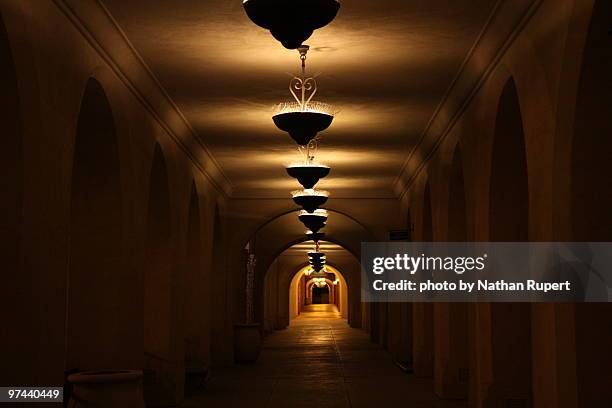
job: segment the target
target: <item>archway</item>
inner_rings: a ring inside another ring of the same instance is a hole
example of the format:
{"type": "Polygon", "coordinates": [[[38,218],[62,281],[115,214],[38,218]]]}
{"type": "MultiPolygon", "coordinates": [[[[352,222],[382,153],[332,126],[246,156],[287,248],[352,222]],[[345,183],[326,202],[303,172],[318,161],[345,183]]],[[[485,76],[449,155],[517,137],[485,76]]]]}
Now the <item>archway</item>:
{"type": "MultiPolygon", "coordinates": [[[[312,250],[312,244],[307,242],[293,245],[277,256],[268,269],[264,278],[263,284],[264,328],[266,332],[286,328],[302,311],[305,305],[312,303],[312,286],[313,280],[304,273],[310,267],[306,263],[308,250],[312,250]]],[[[348,320],[352,311],[359,307],[360,298],[354,295],[354,289],[351,285],[358,284],[357,276],[360,272],[358,260],[343,247],[328,241],[320,241],[320,250],[326,253],[328,260],[326,281],[329,286],[329,302],[336,305],[341,316],[348,320]],[[338,282],[334,285],[336,278],[338,282]]]]}
{"type": "Polygon", "coordinates": [[[165,159],[159,144],[155,145],[150,175],[149,196],[147,218],[144,282],[144,340],[145,362],[145,401],[171,401],[176,391],[177,383],[174,375],[179,371],[174,364],[178,362],[174,355],[173,316],[175,309],[175,300],[173,295],[174,281],[174,260],[175,250],[172,238],[172,227],[168,175],[165,159]]]}
{"type": "Polygon", "coordinates": [[[211,283],[211,329],[210,333],[211,349],[211,356],[214,365],[223,365],[229,363],[230,349],[231,346],[227,344],[227,335],[229,328],[228,320],[231,320],[227,311],[228,293],[228,276],[225,272],[224,236],[219,204],[215,205],[214,214],[213,237],[211,262],[212,266],[211,283]]]}
{"type": "MultiPolygon", "coordinates": [[[[266,280],[269,271],[282,254],[293,246],[298,244],[307,245],[304,233],[305,227],[297,218],[298,211],[284,213],[270,220],[260,227],[248,242],[252,243],[252,252],[257,258],[254,288],[254,298],[255,320],[263,323],[264,328],[269,331],[277,327],[287,327],[288,321],[287,308],[284,304],[279,309],[273,304],[266,304],[265,300],[270,298],[269,293],[265,289],[271,287],[266,280]],[[272,308],[279,311],[280,320],[266,321],[266,317],[276,314],[267,312],[266,308],[272,308]]],[[[344,264],[338,266],[349,281],[354,282],[350,284],[348,308],[348,323],[353,327],[361,327],[360,283],[361,275],[359,260],[360,243],[371,240],[372,235],[363,225],[344,213],[329,210],[330,224],[325,228],[326,240],[342,247],[344,264]]],[[[244,310],[245,276],[244,267],[238,264],[239,257],[235,257],[228,262],[233,262],[240,275],[236,274],[234,284],[235,296],[233,300],[235,309],[239,313],[244,310]]],[[[292,266],[296,268],[306,260],[306,247],[292,266]]],[[[313,249],[311,240],[308,249],[313,249]]],[[[272,293],[279,293],[275,289],[272,293]]],[[[244,248],[244,242],[240,248],[244,248]]],[[[288,294],[284,293],[285,299],[288,294]]]]}
{"type": "MultiPolygon", "coordinates": [[[[413,349],[414,371],[417,376],[426,377],[431,377],[434,372],[434,324],[433,320],[434,316],[432,303],[413,303],[413,349]]],[[[430,184],[428,180],[425,186],[423,196],[421,227],[421,238],[422,242],[433,242],[433,235],[432,202],[431,197],[430,184]]]]}
{"type": "MultiPolygon", "coordinates": [[[[434,365],[435,389],[438,395],[445,398],[462,399],[466,398],[468,393],[467,384],[469,360],[468,335],[468,303],[435,303],[434,308],[435,342],[434,365]]],[[[466,203],[461,149],[458,145],[454,151],[449,178],[448,217],[448,230],[447,241],[452,242],[463,242],[467,241],[466,220],[466,203]]]]}
{"type": "Polygon", "coordinates": [[[24,334],[32,330],[31,307],[30,302],[23,302],[23,292],[14,288],[26,288],[31,284],[23,269],[22,237],[23,217],[23,141],[18,80],[8,36],[1,13],[0,16],[0,90],[0,107],[0,121],[3,131],[0,141],[0,233],[3,238],[3,244],[0,248],[0,255],[3,261],[3,269],[7,272],[3,275],[5,279],[0,290],[0,307],[3,311],[0,315],[6,326],[3,331],[5,342],[4,350],[0,355],[6,363],[6,372],[0,375],[0,381],[5,378],[6,382],[20,380],[26,384],[31,376],[30,370],[33,365],[29,360],[33,346],[28,344],[30,339],[24,340],[24,334]],[[21,349],[25,352],[16,352],[21,349]]]}
{"type": "MultiPolygon", "coordinates": [[[[510,79],[505,85],[500,97],[496,119],[492,156],[492,163],[489,193],[489,239],[493,242],[527,242],[529,237],[529,200],[527,164],[522,116],[517,89],[514,80],[510,79]]],[[[518,401],[528,404],[532,402],[531,304],[526,303],[490,303],[491,362],[492,380],[487,397],[487,402],[494,405],[518,401]]]]}
{"type": "MultiPolygon", "coordinates": [[[[573,241],[598,242],[612,242],[612,179],[610,175],[610,161],[612,157],[612,141],[609,136],[612,132],[609,104],[601,101],[607,101],[612,91],[612,81],[610,75],[612,68],[612,50],[610,46],[610,16],[612,12],[612,3],[604,0],[595,0],[584,51],[578,91],[573,136],[571,175],[571,213],[573,241]]],[[[576,303],[575,308],[576,366],[578,406],[605,406],[612,398],[612,390],[609,385],[612,380],[612,375],[609,369],[612,365],[612,353],[609,346],[612,342],[612,333],[609,328],[612,314],[612,303],[576,303]]],[[[589,286],[607,290],[605,282],[594,279],[589,286]]]]}
{"type": "Polygon", "coordinates": [[[195,182],[192,182],[190,196],[188,215],[186,251],[186,264],[183,287],[184,292],[183,317],[185,324],[185,342],[184,349],[186,366],[194,369],[204,364],[208,364],[210,352],[208,324],[209,324],[210,298],[207,289],[208,285],[205,268],[203,267],[202,244],[202,227],[200,215],[200,202],[195,182]]]}
{"type": "Polygon", "coordinates": [[[70,263],[69,267],[66,330],[66,369],[121,368],[128,364],[126,349],[131,351],[132,342],[139,330],[135,330],[130,314],[124,309],[133,295],[125,281],[125,266],[123,248],[122,207],[118,145],[112,110],[101,84],[94,79],[89,79],[84,91],[77,123],[73,157],[70,210],[70,263]]]}
{"type": "MultiPolygon", "coordinates": [[[[306,275],[311,269],[309,265],[304,265],[292,276],[289,288],[289,323],[301,314],[305,305],[315,303],[313,300],[313,281],[306,275]]],[[[340,270],[331,265],[327,265],[326,269],[329,273],[326,280],[326,286],[329,298],[327,303],[333,304],[337,307],[340,317],[346,319],[348,316],[348,292],[349,288],[345,277],[340,270]]]]}
{"type": "Polygon", "coordinates": [[[312,304],[330,304],[330,288],[328,284],[324,285],[326,286],[320,287],[313,285],[311,286],[312,296],[312,304]]]}

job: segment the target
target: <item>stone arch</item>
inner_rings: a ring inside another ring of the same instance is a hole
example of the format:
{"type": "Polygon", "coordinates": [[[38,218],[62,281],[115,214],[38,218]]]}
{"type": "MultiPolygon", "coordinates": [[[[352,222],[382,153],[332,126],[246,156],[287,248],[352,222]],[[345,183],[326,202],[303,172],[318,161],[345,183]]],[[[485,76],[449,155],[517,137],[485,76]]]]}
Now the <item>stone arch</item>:
{"type": "MultiPolygon", "coordinates": [[[[609,103],[603,102],[609,100],[612,89],[610,74],[612,70],[612,50],[610,46],[610,16],[612,12],[612,3],[604,0],[594,0],[583,54],[576,98],[571,155],[571,235],[573,241],[595,241],[612,242],[612,179],[610,175],[610,162],[612,158],[612,142],[609,136],[612,132],[609,103]]],[[[612,313],[612,303],[576,303],[575,308],[575,323],[577,398],[578,406],[603,406],[612,399],[612,391],[609,386],[612,377],[609,368],[612,364],[612,353],[609,346],[612,341],[612,333],[609,329],[612,313]]],[[[606,283],[598,281],[595,285],[606,291],[606,283]]]]}
{"type": "MultiPolygon", "coordinates": [[[[255,317],[259,322],[263,317],[264,281],[265,275],[273,261],[284,251],[292,245],[305,241],[305,228],[297,218],[298,211],[294,210],[267,221],[249,240],[253,244],[254,252],[257,257],[257,262],[254,288],[255,292],[255,317]]],[[[330,215],[330,221],[329,226],[325,228],[327,234],[325,240],[337,243],[348,251],[358,260],[360,251],[360,242],[369,240],[372,235],[365,227],[350,216],[331,210],[330,215]]],[[[246,282],[243,265],[235,265],[240,274],[236,276],[234,305],[238,311],[244,310],[244,290],[246,282]]],[[[355,325],[360,311],[352,310],[350,321],[355,325]]],[[[350,295],[358,297],[360,292],[356,291],[350,295]]],[[[359,284],[353,287],[358,288],[359,284]]]]}
{"type": "MultiPolygon", "coordinates": [[[[30,323],[27,310],[17,309],[17,305],[25,305],[20,299],[22,295],[15,287],[28,287],[20,280],[25,278],[23,267],[23,166],[23,137],[21,103],[17,73],[9,39],[2,14],[0,14],[0,90],[0,123],[2,123],[3,134],[0,138],[0,233],[3,238],[0,254],[3,260],[3,269],[11,272],[5,275],[6,281],[1,285],[0,294],[1,309],[7,313],[0,314],[7,325],[5,329],[5,351],[0,354],[7,363],[7,375],[11,376],[11,382],[21,378],[25,384],[30,376],[31,362],[26,363],[31,353],[31,346],[24,347],[23,334],[30,323]],[[26,353],[15,355],[16,350],[28,350],[26,353]],[[10,375],[8,371],[14,371],[10,375]]],[[[5,378],[3,374],[0,379],[5,378]]]]}
{"type": "MultiPolygon", "coordinates": [[[[524,242],[529,241],[529,191],[523,119],[517,89],[514,81],[511,77],[504,86],[498,105],[493,144],[489,193],[489,241],[524,242]]],[[[531,331],[531,305],[526,303],[492,303],[489,308],[490,316],[491,380],[486,397],[487,404],[502,404],[510,400],[522,400],[530,404],[532,400],[531,331]]]]}
{"type": "Polygon", "coordinates": [[[230,328],[227,323],[231,318],[228,312],[228,275],[225,271],[225,258],[226,254],[223,252],[224,244],[224,234],[222,218],[222,208],[220,203],[216,202],[214,207],[213,224],[213,230],[212,234],[213,238],[211,260],[212,269],[211,278],[211,313],[211,357],[214,365],[223,365],[229,363],[231,354],[231,345],[227,345],[228,332],[230,328]]]}
{"type": "Polygon", "coordinates": [[[123,309],[132,296],[124,283],[125,263],[123,247],[122,202],[120,175],[120,164],[116,129],[112,110],[104,90],[98,81],[92,78],[87,83],[83,95],[77,123],[73,157],[70,208],[70,264],[69,268],[66,331],[66,369],[109,368],[125,367],[127,361],[123,354],[134,337],[134,329],[123,309]]]}
{"type": "MultiPolygon", "coordinates": [[[[287,327],[291,318],[291,310],[290,287],[295,284],[293,280],[297,273],[307,265],[305,252],[297,254],[295,250],[306,251],[303,244],[299,248],[293,247],[306,241],[302,241],[287,246],[270,262],[260,283],[261,287],[256,293],[258,307],[262,309],[258,316],[266,331],[287,327]]],[[[321,242],[321,251],[326,252],[325,246],[330,245],[335,247],[328,257],[328,266],[340,274],[342,286],[345,293],[341,293],[345,302],[340,308],[343,317],[347,318],[349,324],[357,328],[361,325],[360,288],[361,276],[359,259],[339,243],[327,239],[321,242]]]]}
{"type": "MultiPolygon", "coordinates": [[[[435,391],[440,396],[444,398],[463,399],[467,398],[468,391],[466,382],[469,364],[468,329],[468,303],[434,303],[435,348],[434,362],[435,391]]],[[[452,242],[467,242],[467,224],[466,201],[464,183],[463,162],[460,145],[457,143],[452,156],[449,179],[448,216],[448,226],[447,241],[452,242]]]]}
{"type": "MultiPolygon", "coordinates": [[[[431,377],[434,372],[434,308],[432,303],[414,303],[412,308],[413,310],[413,349],[414,369],[415,375],[422,377],[431,377]]],[[[421,217],[421,242],[430,242],[434,241],[432,203],[430,182],[426,179],[423,190],[421,217]]]]}
{"type": "Polygon", "coordinates": [[[492,162],[489,192],[489,241],[528,242],[529,232],[529,193],[527,171],[527,164],[522,115],[516,86],[514,80],[510,79],[503,88],[498,107],[498,112],[495,127],[495,136],[493,141],[492,162]]]}
{"type": "Polygon", "coordinates": [[[149,181],[149,188],[145,247],[144,292],[144,338],[145,368],[152,376],[145,384],[145,400],[171,400],[174,396],[177,385],[173,365],[177,359],[175,355],[176,341],[183,341],[173,336],[175,320],[176,300],[173,292],[175,275],[174,265],[176,248],[174,243],[170,200],[168,171],[165,157],[160,145],[156,144],[154,149],[149,181]]]}
{"type": "Polygon", "coordinates": [[[200,214],[200,200],[195,182],[192,180],[189,196],[189,201],[187,223],[186,252],[186,266],[183,281],[184,296],[182,313],[184,317],[185,327],[185,362],[192,365],[205,363],[209,362],[210,351],[208,326],[209,306],[210,299],[206,289],[208,285],[205,268],[204,267],[202,234],[202,222],[200,214]]]}
{"type": "MultiPolygon", "coordinates": [[[[289,302],[289,324],[292,319],[298,316],[301,311],[301,306],[304,305],[299,303],[305,299],[303,299],[296,295],[297,290],[301,288],[303,289],[303,281],[304,276],[302,272],[309,268],[308,263],[302,263],[295,267],[288,277],[289,302]]],[[[330,272],[335,274],[340,282],[336,294],[340,298],[335,299],[340,313],[343,318],[348,318],[348,293],[349,283],[339,267],[337,267],[332,263],[328,263],[327,267],[330,272]]]]}
{"type": "Polygon", "coordinates": [[[0,13],[0,89],[2,89],[0,96],[0,122],[3,128],[3,136],[0,140],[0,189],[0,229],[5,242],[1,250],[2,257],[6,270],[11,270],[19,274],[21,267],[21,237],[23,182],[23,142],[20,106],[20,101],[17,76],[7,32],[0,13]]]}

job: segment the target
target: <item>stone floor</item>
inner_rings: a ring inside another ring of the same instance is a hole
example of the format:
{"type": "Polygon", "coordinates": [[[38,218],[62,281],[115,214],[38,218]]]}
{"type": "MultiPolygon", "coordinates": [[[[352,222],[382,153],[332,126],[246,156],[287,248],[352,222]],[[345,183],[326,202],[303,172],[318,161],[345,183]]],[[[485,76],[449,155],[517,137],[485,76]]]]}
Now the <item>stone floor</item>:
{"type": "Polygon", "coordinates": [[[184,407],[284,407],[326,408],[331,407],[366,407],[463,408],[464,404],[437,400],[433,393],[431,381],[416,378],[406,374],[396,367],[388,353],[378,345],[371,343],[365,331],[350,328],[332,305],[313,305],[298,318],[293,321],[289,329],[277,332],[265,338],[262,353],[257,363],[253,365],[238,365],[215,373],[208,384],[206,392],[185,402],[184,407]]]}

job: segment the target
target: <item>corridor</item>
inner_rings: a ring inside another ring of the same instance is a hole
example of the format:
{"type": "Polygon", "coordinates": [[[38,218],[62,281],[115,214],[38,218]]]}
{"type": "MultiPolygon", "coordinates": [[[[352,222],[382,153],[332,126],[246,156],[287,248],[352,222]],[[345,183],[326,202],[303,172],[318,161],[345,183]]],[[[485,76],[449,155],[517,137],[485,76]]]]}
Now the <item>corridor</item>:
{"type": "Polygon", "coordinates": [[[0,387],[54,389],[57,393],[45,402],[77,408],[221,407],[595,408],[612,407],[612,69],[612,0],[0,0],[0,323],[0,387]],[[574,293],[497,291],[495,283],[517,281],[574,285],[574,293]],[[437,283],[436,291],[409,289],[418,280],[437,283]],[[541,245],[567,250],[551,254],[530,251],[541,245]],[[486,281],[485,289],[460,284],[486,281]]]}
{"type": "Polygon", "coordinates": [[[294,407],[317,408],[340,407],[372,407],[457,408],[467,406],[462,403],[438,400],[434,395],[432,381],[406,374],[395,365],[389,353],[380,346],[371,342],[365,331],[348,327],[346,320],[340,318],[336,306],[328,304],[306,306],[303,312],[286,330],[278,331],[265,338],[260,358],[254,365],[238,365],[214,372],[205,393],[187,400],[184,408],[209,407],[294,407]]]}

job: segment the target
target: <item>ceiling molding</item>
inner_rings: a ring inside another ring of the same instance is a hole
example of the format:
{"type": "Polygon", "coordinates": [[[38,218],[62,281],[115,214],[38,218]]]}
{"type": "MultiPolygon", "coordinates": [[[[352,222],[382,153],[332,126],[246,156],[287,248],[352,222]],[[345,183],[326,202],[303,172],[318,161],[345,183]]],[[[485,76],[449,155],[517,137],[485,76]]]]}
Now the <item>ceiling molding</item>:
{"type": "Polygon", "coordinates": [[[463,62],[459,70],[415,145],[411,150],[400,171],[393,185],[393,189],[398,198],[402,199],[409,190],[416,178],[436,152],[438,148],[455,125],[495,68],[505,53],[530,20],[541,4],[543,0],[519,0],[510,2],[502,0],[498,0],[485,24],[463,62]],[[423,153],[420,158],[415,154],[419,151],[423,153]]]}
{"type": "Polygon", "coordinates": [[[87,1],[79,0],[54,0],[55,4],[109,66],[143,106],[210,182],[219,193],[226,197],[230,197],[233,191],[233,186],[203,141],[177,106],[131,43],[114,18],[100,0],[87,1]]]}

